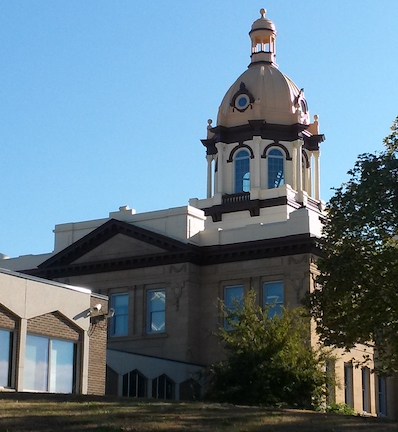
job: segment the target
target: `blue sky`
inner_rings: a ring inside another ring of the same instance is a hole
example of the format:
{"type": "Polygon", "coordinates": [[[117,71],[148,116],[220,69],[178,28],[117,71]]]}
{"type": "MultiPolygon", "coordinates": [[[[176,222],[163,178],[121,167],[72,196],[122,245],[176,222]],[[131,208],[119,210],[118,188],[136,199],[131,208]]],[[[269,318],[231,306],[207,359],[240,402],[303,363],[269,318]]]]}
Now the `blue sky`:
{"type": "Polygon", "coordinates": [[[50,252],[53,248],[53,229],[55,224],[107,217],[109,213],[126,204],[140,212],[185,205],[191,197],[204,198],[206,193],[205,150],[200,141],[206,134],[207,118],[216,119],[218,106],[229,87],[246,68],[250,60],[249,29],[263,6],[277,29],[277,61],[280,69],[305,91],[311,115],[319,114],[321,132],[327,136],[321,151],[321,197],[327,201],[331,195],[331,188],[340,186],[359,153],[379,150],[393,120],[398,114],[398,49],[396,23],[398,1],[340,0],[327,1],[269,0],[265,1],[219,0],[192,2],[180,0],[0,0],[0,252],[10,256],[50,252]]]}

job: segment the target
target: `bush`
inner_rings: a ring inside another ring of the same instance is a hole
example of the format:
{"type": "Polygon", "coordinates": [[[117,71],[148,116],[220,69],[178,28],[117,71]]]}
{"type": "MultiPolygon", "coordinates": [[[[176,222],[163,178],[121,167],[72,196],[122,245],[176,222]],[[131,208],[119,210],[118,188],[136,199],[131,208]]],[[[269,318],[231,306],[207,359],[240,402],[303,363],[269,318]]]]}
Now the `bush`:
{"type": "Polygon", "coordinates": [[[355,413],[354,409],[348,405],[344,403],[330,403],[326,408],[326,412],[331,413],[335,413],[347,415],[354,415],[355,413]]]}
{"type": "Polygon", "coordinates": [[[213,365],[210,371],[210,387],[206,398],[220,402],[243,404],[261,404],[272,406],[284,404],[292,407],[307,408],[317,408],[323,403],[329,377],[325,371],[325,362],[331,358],[325,351],[312,349],[310,342],[310,321],[301,308],[290,310],[285,309],[282,315],[275,315],[271,318],[267,317],[269,308],[263,309],[255,303],[255,292],[251,290],[241,305],[232,312],[224,311],[224,315],[231,330],[219,329],[219,336],[224,343],[227,354],[227,361],[213,365]]]}

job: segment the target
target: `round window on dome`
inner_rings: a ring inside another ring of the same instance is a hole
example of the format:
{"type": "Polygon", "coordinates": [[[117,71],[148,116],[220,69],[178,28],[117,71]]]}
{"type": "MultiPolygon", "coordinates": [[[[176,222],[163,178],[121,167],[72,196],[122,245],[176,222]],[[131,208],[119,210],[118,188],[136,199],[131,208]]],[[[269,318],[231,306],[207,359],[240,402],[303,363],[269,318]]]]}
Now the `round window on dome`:
{"type": "Polygon", "coordinates": [[[242,94],[238,96],[235,101],[235,106],[238,110],[242,111],[246,109],[249,105],[250,104],[250,100],[249,96],[245,94],[242,94]]]}

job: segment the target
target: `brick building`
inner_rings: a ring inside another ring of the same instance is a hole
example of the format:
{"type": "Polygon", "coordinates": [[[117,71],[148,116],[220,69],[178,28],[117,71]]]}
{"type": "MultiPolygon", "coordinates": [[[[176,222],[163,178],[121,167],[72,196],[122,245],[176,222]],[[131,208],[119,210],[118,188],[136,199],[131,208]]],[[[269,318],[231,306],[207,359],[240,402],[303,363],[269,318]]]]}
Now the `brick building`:
{"type": "Polygon", "coordinates": [[[88,394],[103,395],[105,390],[106,334],[108,298],[102,295],[94,294],[89,290],[41,279],[12,271],[0,269],[0,391],[23,391],[88,394]]]}

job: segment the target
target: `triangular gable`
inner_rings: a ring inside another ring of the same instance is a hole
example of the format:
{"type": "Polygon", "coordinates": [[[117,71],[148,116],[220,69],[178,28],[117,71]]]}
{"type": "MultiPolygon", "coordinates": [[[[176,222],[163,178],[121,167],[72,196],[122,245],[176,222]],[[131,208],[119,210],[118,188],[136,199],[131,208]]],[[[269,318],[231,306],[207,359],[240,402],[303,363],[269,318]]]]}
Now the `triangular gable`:
{"type": "Polygon", "coordinates": [[[74,243],[47,260],[38,266],[39,269],[44,270],[60,267],[66,267],[77,264],[98,262],[113,261],[127,257],[136,259],[141,258],[166,255],[185,254],[192,250],[192,246],[171,238],[134,225],[113,219],[111,219],[74,243]]]}
{"type": "Polygon", "coordinates": [[[135,257],[166,253],[165,249],[119,233],[113,237],[74,261],[73,264],[87,263],[95,261],[114,259],[125,257],[135,257]]]}

